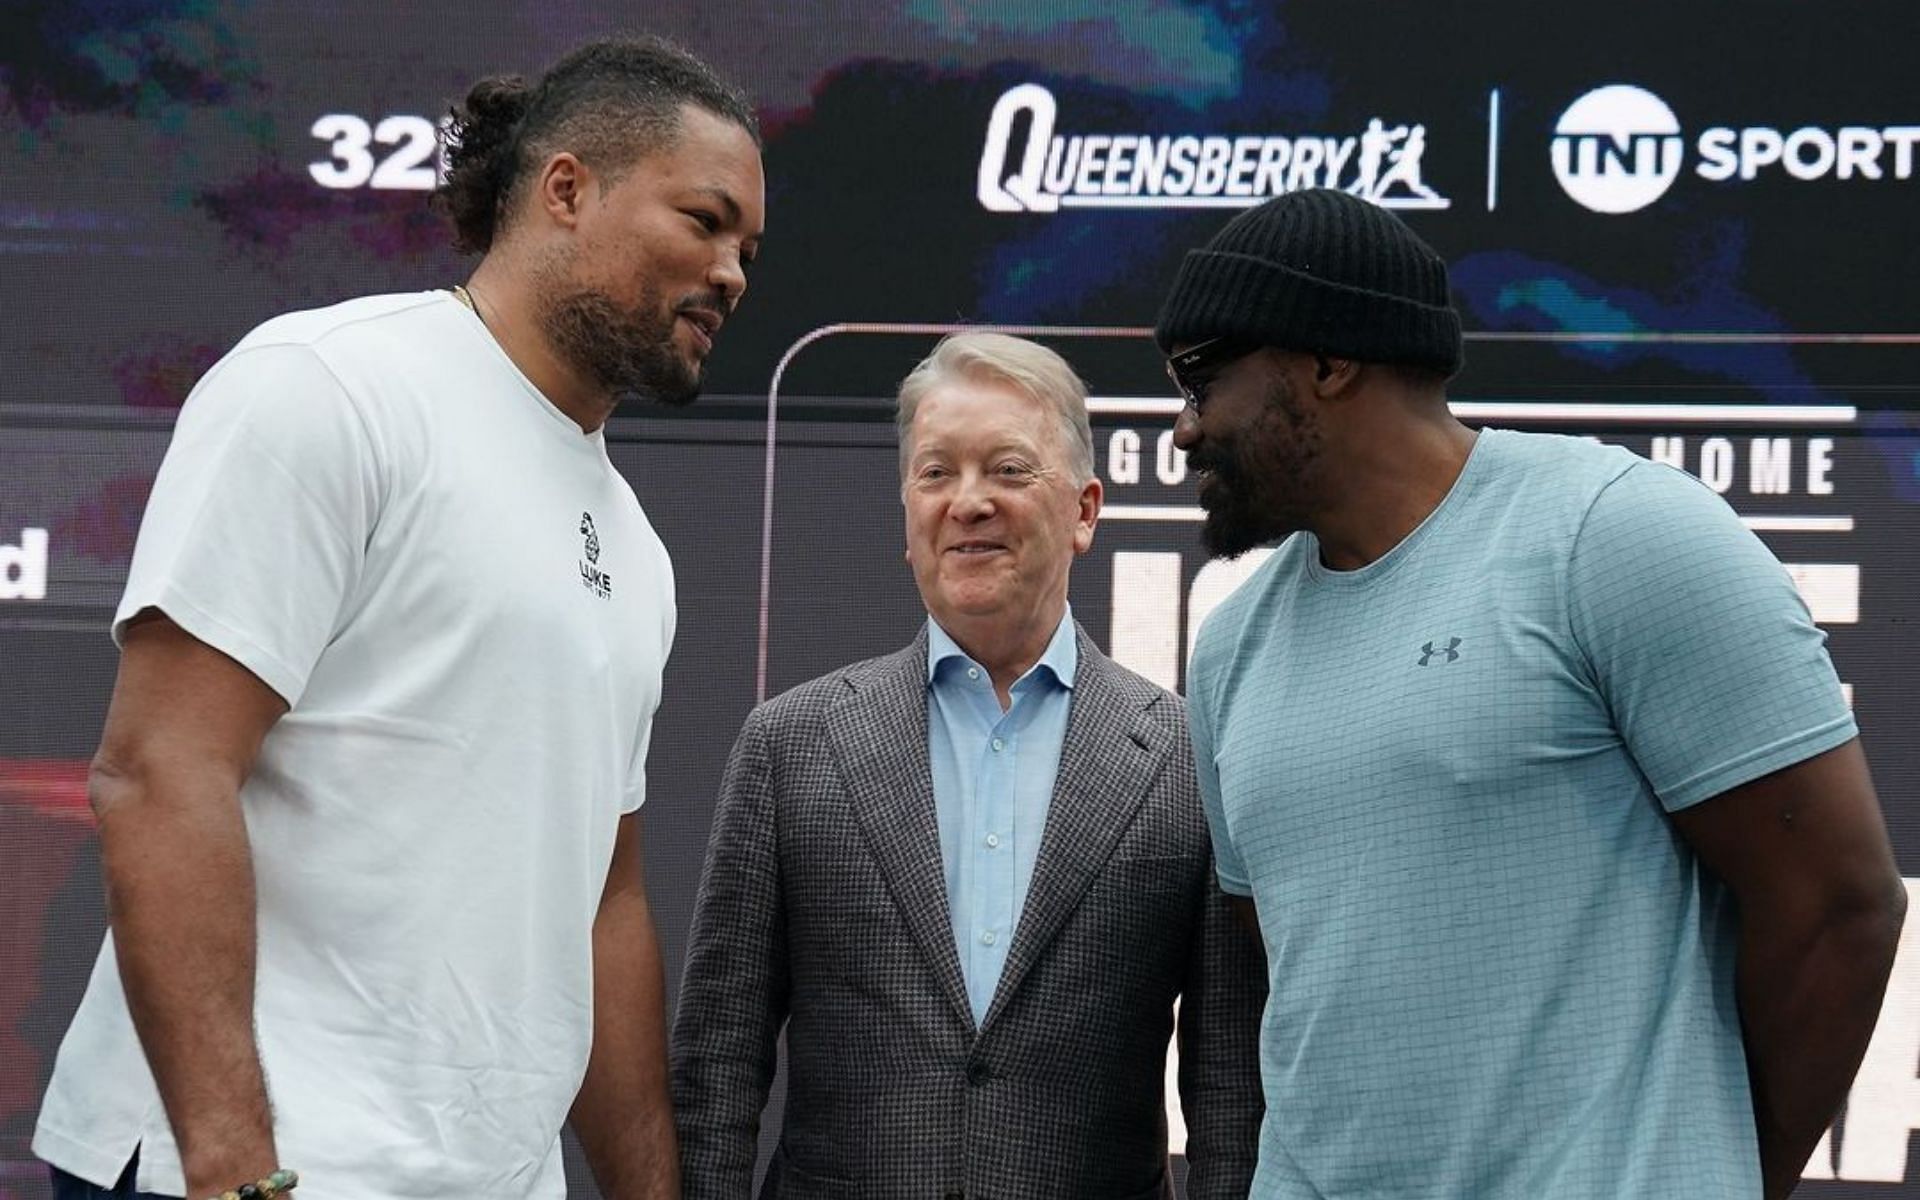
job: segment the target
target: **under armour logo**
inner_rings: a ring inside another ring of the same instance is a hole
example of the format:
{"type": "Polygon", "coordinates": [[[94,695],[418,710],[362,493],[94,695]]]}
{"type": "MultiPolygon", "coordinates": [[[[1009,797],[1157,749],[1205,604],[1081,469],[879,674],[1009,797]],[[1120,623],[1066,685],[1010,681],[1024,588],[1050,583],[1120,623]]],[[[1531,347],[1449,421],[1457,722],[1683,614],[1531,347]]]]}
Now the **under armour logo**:
{"type": "Polygon", "coordinates": [[[594,523],[590,513],[583,512],[579,529],[579,533],[585,536],[584,552],[589,563],[597,563],[600,555],[600,543],[594,523]]]}
{"type": "Polygon", "coordinates": [[[1458,647],[1462,644],[1462,639],[1456,636],[1450,638],[1444,646],[1436,647],[1433,641],[1425,642],[1417,665],[1428,666],[1435,655],[1445,655],[1444,663],[1451,663],[1459,659],[1458,647]]]}

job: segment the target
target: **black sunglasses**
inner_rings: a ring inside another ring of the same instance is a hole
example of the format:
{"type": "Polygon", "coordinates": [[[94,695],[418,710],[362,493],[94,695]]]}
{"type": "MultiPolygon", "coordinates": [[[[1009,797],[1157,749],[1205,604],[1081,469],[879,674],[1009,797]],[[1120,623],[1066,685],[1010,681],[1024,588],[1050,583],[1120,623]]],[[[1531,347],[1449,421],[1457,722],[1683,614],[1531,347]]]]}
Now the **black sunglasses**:
{"type": "Polygon", "coordinates": [[[1219,372],[1233,362],[1254,352],[1259,346],[1226,337],[1218,337],[1196,344],[1185,351],[1166,357],[1166,371],[1177,392],[1197,414],[1205,402],[1207,388],[1219,372]]]}

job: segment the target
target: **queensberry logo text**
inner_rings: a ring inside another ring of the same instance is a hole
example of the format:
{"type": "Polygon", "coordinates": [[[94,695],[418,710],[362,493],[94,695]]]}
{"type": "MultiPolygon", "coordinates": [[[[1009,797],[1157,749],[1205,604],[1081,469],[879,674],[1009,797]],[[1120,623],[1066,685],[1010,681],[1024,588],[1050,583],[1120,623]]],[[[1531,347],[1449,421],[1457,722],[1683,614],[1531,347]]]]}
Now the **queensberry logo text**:
{"type": "Polygon", "coordinates": [[[976,198],[987,211],[1052,213],[1063,207],[1148,208],[1248,208],[1276,195],[1312,187],[1337,187],[1387,208],[1445,209],[1451,202],[1426,185],[1422,177],[1427,127],[1372,118],[1362,131],[1346,136],[1302,135],[1296,136],[1109,133],[1058,134],[1058,103],[1048,88],[1026,83],[1003,93],[992,111],[978,169],[976,198]]]}

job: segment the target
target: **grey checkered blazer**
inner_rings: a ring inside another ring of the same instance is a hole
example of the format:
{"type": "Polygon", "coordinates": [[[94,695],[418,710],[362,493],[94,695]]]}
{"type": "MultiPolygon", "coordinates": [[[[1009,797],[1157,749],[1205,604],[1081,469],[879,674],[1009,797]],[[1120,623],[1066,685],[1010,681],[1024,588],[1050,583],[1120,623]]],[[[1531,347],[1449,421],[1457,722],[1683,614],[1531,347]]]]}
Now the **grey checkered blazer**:
{"type": "Polygon", "coordinates": [[[988,1014],[975,1030],[951,931],[927,747],[926,633],[906,650],[836,671],[772,700],[750,714],[728,763],[701,882],[672,1039],[672,1073],[687,1200],[745,1200],[752,1186],[758,1128],[785,1025],[789,1084],[780,1144],[762,1198],[1129,1200],[1171,1196],[1163,1106],[1166,1051],[1180,998],[1181,1087],[1192,1200],[1247,1196],[1262,1115],[1256,1042],[1264,987],[1257,942],[1235,924],[1215,884],[1181,701],[1112,662],[1079,630],[1079,661],[1055,790],[1026,903],[988,1014]]]}

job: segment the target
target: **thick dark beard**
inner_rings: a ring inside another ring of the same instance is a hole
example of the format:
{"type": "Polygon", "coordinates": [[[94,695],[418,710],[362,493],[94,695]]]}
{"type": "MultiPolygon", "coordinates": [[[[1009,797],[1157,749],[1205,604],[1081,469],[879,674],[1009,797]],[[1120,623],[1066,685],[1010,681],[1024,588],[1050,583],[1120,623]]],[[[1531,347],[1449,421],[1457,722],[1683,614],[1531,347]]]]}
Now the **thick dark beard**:
{"type": "Polygon", "coordinates": [[[1211,490],[1201,535],[1203,544],[1211,557],[1232,560],[1271,540],[1264,517],[1244,490],[1228,483],[1223,473],[1218,473],[1222,480],[1211,490]]]}
{"type": "Polygon", "coordinates": [[[560,354],[611,395],[616,402],[636,395],[675,407],[687,406],[698,397],[705,373],[702,367],[690,366],[673,343],[675,314],[667,309],[657,288],[643,288],[638,310],[623,309],[602,291],[583,289],[560,294],[543,305],[541,317],[545,332],[560,354]]]}
{"type": "Polygon", "coordinates": [[[1230,560],[1294,533],[1307,525],[1303,501],[1319,451],[1318,424],[1302,410],[1285,381],[1277,379],[1257,424],[1236,435],[1224,448],[1190,459],[1188,464],[1212,471],[1214,485],[1201,493],[1206,516],[1201,533],[1203,545],[1213,557],[1230,560]]]}

